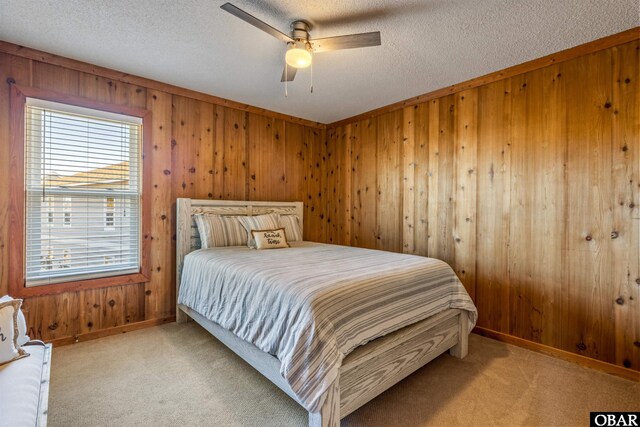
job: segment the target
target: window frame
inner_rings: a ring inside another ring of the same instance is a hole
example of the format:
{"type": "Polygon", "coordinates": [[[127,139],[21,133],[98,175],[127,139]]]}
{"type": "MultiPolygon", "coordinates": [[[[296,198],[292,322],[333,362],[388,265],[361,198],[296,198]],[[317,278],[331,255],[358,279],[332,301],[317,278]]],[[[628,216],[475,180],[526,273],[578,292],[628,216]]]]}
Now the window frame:
{"type": "Polygon", "coordinates": [[[48,90],[11,84],[10,108],[11,113],[10,126],[11,137],[10,148],[10,173],[9,186],[11,195],[10,199],[9,264],[9,284],[11,294],[15,297],[27,297],[90,289],[145,283],[149,281],[149,276],[151,213],[151,156],[147,154],[152,145],[151,126],[151,111],[145,109],[105,103],[86,98],[62,94],[48,90]],[[114,113],[122,114],[141,118],[143,130],[141,151],[142,159],[142,182],[140,200],[141,207],[140,242],[140,272],[92,279],[76,280],[52,284],[26,287],[25,258],[26,247],[25,236],[26,190],[24,178],[25,170],[25,111],[27,98],[34,98],[114,113]]]}

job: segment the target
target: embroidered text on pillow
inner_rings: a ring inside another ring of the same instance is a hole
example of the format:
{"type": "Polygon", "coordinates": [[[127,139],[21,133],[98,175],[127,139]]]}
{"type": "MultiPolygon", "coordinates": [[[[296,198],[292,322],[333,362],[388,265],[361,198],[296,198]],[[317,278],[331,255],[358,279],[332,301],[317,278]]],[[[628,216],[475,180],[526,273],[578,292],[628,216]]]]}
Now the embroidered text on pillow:
{"type": "Polygon", "coordinates": [[[285,248],[290,247],[287,241],[285,230],[283,227],[278,229],[266,230],[252,230],[251,233],[255,241],[256,247],[258,249],[266,249],[285,248]]]}

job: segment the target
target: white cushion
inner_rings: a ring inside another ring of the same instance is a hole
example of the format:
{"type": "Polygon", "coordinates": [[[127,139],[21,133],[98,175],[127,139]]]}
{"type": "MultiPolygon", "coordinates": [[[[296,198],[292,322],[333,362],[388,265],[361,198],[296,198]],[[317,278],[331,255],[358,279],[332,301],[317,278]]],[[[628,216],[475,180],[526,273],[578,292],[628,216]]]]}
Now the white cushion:
{"type": "Polygon", "coordinates": [[[0,366],[0,427],[31,426],[37,426],[41,388],[41,383],[43,379],[43,366],[45,354],[45,346],[26,346],[25,348],[31,356],[0,366]]]}
{"type": "Polygon", "coordinates": [[[251,230],[272,230],[280,228],[279,221],[279,214],[264,214],[266,215],[246,216],[239,216],[238,220],[248,233],[248,238],[247,245],[251,248],[256,248],[255,242],[251,234],[251,230]]]}
{"type": "MultiPolygon", "coordinates": [[[[17,314],[17,318],[18,332],[19,332],[17,342],[18,346],[22,346],[31,340],[27,334],[26,320],[21,308],[17,314]]],[[[11,297],[7,295],[0,298],[0,303],[13,300],[15,300],[11,297]]]]}
{"type": "Polygon", "coordinates": [[[24,356],[27,355],[17,344],[18,332],[17,319],[17,315],[20,309],[21,304],[21,300],[9,300],[11,301],[0,302],[0,365],[7,363],[24,356]]]}
{"type": "Polygon", "coordinates": [[[285,230],[284,228],[280,228],[273,230],[252,230],[251,233],[256,245],[256,249],[268,249],[285,248],[290,247],[287,241],[285,230]]]}

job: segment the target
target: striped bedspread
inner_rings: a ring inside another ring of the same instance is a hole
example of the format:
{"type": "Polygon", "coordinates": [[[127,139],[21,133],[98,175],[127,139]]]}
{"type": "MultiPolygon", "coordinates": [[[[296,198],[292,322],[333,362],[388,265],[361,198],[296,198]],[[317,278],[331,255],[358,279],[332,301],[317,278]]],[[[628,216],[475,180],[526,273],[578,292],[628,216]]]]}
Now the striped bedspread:
{"type": "Polygon", "coordinates": [[[255,250],[244,247],[228,247],[198,250],[187,255],[184,262],[178,302],[189,307],[280,360],[281,373],[296,394],[300,403],[310,412],[317,412],[322,405],[321,396],[336,378],[343,358],[360,345],[450,308],[468,310],[470,326],[474,326],[477,316],[476,308],[452,269],[444,262],[429,258],[357,248],[306,242],[294,242],[289,249],[255,250]]]}

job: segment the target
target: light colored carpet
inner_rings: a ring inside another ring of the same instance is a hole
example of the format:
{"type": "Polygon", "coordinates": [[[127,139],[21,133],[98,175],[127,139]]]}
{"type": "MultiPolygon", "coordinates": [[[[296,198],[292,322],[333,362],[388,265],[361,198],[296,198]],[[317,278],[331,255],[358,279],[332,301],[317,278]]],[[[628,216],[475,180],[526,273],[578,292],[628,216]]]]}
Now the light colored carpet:
{"type": "MultiPolygon", "coordinates": [[[[54,426],[307,426],[307,413],[291,399],[196,324],[191,322],[187,324],[171,324],[54,349],[48,425],[54,426]]],[[[589,411],[637,411],[640,406],[640,384],[612,376],[472,334],[470,338],[470,353],[463,361],[444,354],[342,421],[342,426],[532,426],[589,425],[589,411]]]]}

